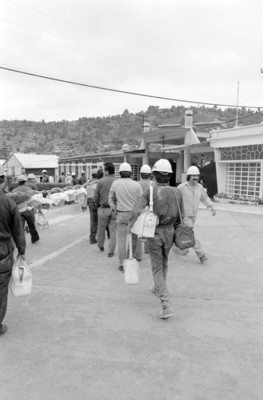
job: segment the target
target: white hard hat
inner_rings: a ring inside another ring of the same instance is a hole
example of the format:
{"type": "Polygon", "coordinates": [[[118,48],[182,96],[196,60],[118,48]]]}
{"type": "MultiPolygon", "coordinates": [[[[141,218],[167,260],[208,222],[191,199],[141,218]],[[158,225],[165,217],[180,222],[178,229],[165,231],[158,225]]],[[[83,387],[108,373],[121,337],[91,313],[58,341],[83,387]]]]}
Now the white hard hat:
{"type": "Polygon", "coordinates": [[[27,181],[27,177],[24,175],[19,175],[18,178],[18,182],[26,182],[27,181]]]}
{"type": "Polygon", "coordinates": [[[29,173],[28,175],[28,179],[35,179],[36,178],[34,174],[33,173],[29,173]]]}
{"type": "Polygon", "coordinates": [[[125,162],[121,164],[119,168],[119,172],[132,172],[131,165],[129,163],[125,162]]]}
{"type": "Polygon", "coordinates": [[[140,173],[151,174],[151,169],[149,165],[146,164],[142,166],[140,170],[140,173]]]}
{"type": "Polygon", "coordinates": [[[200,175],[200,173],[199,169],[195,166],[190,166],[187,171],[187,175],[200,175]]]}
{"type": "Polygon", "coordinates": [[[45,170],[42,170],[42,174],[45,173],[47,173],[47,170],[43,169],[45,170]]]}
{"type": "Polygon", "coordinates": [[[169,161],[165,159],[159,159],[154,165],[152,171],[154,172],[156,171],[164,173],[172,173],[172,170],[171,165],[169,161]]]}
{"type": "Polygon", "coordinates": [[[97,174],[98,170],[97,168],[93,169],[92,168],[91,175],[97,174]]]}

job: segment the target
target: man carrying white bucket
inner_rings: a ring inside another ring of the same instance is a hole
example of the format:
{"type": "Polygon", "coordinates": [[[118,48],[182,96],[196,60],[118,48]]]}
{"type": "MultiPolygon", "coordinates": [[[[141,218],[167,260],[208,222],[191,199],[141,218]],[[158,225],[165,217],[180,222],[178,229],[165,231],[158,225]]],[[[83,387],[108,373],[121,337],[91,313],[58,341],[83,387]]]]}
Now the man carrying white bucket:
{"type": "MultiPolygon", "coordinates": [[[[153,188],[153,213],[157,215],[159,219],[159,223],[156,227],[154,238],[147,238],[147,244],[151,262],[154,284],[151,291],[160,299],[162,308],[160,314],[160,318],[165,319],[173,316],[166,280],[168,268],[168,255],[173,244],[174,230],[174,226],[178,217],[178,209],[176,197],[177,196],[179,203],[181,202],[181,195],[178,190],[169,186],[169,182],[172,171],[171,165],[169,161],[165,159],[160,159],[155,164],[152,171],[155,178],[155,184],[153,188]]],[[[143,212],[145,208],[150,202],[150,189],[138,201],[132,211],[129,222],[129,229],[139,215],[143,212]]]]}
{"type": "MultiPolygon", "coordinates": [[[[113,212],[117,212],[117,236],[118,242],[119,264],[119,271],[124,272],[123,266],[123,262],[127,255],[126,245],[128,221],[130,216],[130,213],[134,205],[143,193],[141,186],[139,183],[131,179],[132,172],[131,165],[125,162],[120,165],[119,172],[122,179],[115,180],[112,184],[109,194],[109,204],[113,212]]],[[[133,234],[132,239],[133,255],[135,251],[137,240],[137,236],[133,234]]]]}

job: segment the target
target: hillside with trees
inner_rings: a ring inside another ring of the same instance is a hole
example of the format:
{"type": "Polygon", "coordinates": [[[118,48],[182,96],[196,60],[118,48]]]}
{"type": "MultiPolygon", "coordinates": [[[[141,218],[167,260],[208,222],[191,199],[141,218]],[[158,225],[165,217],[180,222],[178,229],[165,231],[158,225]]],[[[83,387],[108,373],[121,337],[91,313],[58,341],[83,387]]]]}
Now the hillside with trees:
{"type": "MultiPolygon", "coordinates": [[[[127,144],[134,148],[139,147],[142,136],[142,128],[143,120],[149,122],[152,129],[156,129],[159,125],[168,124],[180,123],[183,119],[185,112],[188,108],[181,106],[162,109],[157,106],[149,106],[147,111],[142,111],[137,114],[130,113],[127,109],[120,115],[92,118],[84,117],[74,121],[61,120],[63,121],[46,122],[43,120],[40,122],[14,120],[10,121],[4,120],[0,121],[0,158],[6,158],[10,153],[18,151],[46,154],[70,155],[121,149],[123,144],[127,144]]],[[[201,107],[189,107],[193,112],[195,122],[207,122],[218,120],[225,123],[225,127],[234,127],[236,119],[236,109],[230,108],[223,110],[215,106],[211,107],[199,106],[201,107]]],[[[263,121],[262,113],[244,109],[238,111],[239,125],[251,125],[259,123],[263,121]]]]}

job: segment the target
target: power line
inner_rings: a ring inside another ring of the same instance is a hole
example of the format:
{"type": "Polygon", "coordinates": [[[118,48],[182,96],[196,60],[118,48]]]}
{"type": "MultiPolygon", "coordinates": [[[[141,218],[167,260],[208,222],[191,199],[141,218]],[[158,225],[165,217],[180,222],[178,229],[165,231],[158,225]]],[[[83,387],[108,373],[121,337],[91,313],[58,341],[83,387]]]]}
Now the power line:
{"type": "Polygon", "coordinates": [[[32,73],[16,69],[5,67],[0,65],[0,69],[29,76],[40,78],[53,81],[70,84],[85,87],[101,90],[131,95],[136,96],[151,98],[162,100],[175,101],[175,102],[188,103],[196,104],[200,105],[200,104],[212,106],[216,106],[234,108],[241,108],[258,109],[263,108],[260,106],[230,105],[226,104],[214,103],[199,101],[190,100],[182,99],[178,99],[167,97],[152,95],[136,92],[127,91],[109,88],[104,87],[95,85],[87,84],[73,81],[57,78],[52,77],[44,75],[32,73]]]}
{"type": "MultiPolygon", "coordinates": [[[[259,115],[263,113],[259,111],[256,111],[258,112],[248,114],[243,116],[239,116],[238,119],[239,120],[249,117],[259,115]]],[[[236,121],[236,117],[235,119],[227,120],[228,121],[223,121],[223,123],[227,123],[236,121]]]]}

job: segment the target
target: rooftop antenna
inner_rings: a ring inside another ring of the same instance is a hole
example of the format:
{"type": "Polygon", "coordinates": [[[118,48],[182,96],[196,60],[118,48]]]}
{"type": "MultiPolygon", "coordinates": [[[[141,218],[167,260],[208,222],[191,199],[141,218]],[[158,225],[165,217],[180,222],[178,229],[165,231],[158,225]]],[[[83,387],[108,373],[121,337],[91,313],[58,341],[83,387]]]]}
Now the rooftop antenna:
{"type": "Polygon", "coordinates": [[[238,125],[238,110],[239,96],[239,80],[237,83],[237,99],[236,114],[236,128],[238,125]]]}

